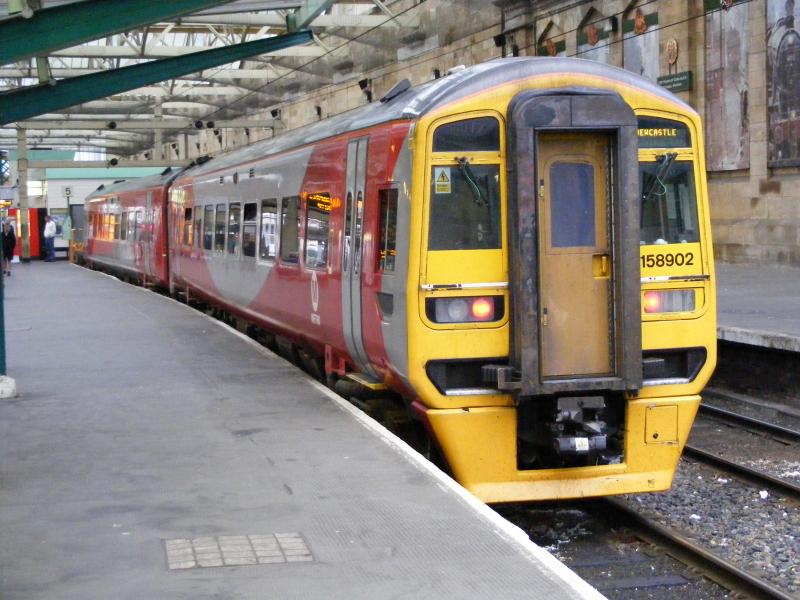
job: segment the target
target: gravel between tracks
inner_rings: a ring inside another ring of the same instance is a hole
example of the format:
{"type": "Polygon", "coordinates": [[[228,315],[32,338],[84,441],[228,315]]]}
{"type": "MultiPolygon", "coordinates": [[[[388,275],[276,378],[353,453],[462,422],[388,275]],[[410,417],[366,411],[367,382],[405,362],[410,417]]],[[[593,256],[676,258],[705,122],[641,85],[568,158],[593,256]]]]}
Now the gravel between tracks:
{"type": "Polygon", "coordinates": [[[625,500],[639,511],[681,532],[725,558],[744,567],[792,594],[800,593],[800,507],[766,490],[760,490],[739,482],[706,466],[682,458],[670,492],[629,496],[625,500]]]}

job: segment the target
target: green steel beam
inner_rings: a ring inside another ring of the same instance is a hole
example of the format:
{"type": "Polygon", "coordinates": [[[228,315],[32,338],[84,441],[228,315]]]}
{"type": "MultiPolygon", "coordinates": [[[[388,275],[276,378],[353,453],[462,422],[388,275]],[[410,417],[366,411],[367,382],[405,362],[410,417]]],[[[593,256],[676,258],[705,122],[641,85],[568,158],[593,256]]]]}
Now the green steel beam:
{"type": "Polygon", "coordinates": [[[286,15],[287,29],[290,32],[298,31],[304,29],[318,16],[328,8],[335,3],[336,0],[306,0],[305,5],[286,15]]]}
{"type": "Polygon", "coordinates": [[[0,21],[0,64],[6,64],[37,55],[42,56],[56,50],[74,46],[87,41],[209,8],[228,3],[233,0],[126,0],[110,2],[106,0],[84,0],[84,1],[46,8],[35,12],[32,17],[27,19],[20,16],[0,21]]]}
{"type": "Polygon", "coordinates": [[[0,92],[0,125],[6,124],[119,93],[180,76],[311,41],[313,37],[311,32],[307,30],[204,51],[71,78],[59,80],[49,85],[43,84],[10,91],[0,92]]]}

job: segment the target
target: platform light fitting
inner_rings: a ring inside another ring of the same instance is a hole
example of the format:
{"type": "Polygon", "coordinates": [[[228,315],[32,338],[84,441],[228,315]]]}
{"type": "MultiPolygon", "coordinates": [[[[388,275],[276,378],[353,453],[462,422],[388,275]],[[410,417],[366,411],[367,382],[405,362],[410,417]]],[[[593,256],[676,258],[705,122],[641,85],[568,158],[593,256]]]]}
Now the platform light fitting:
{"type": "Polygon", "coordinates": [[[364,94],[368,103],[371,103],[373,99],[373,94],[372,90],[368,89],[364,90],[364,94]]]}
{"type": "Polygon", "coordinates": [[[113,158],[108,161],[108,166],[110,166],[112,167],[117,165],[118,164],[118,160],[117,158],[113,158]]]}
{"type": "Polygon", "coordinates": [[[437,79],[441,77],[441,73],[440,69],[436,68],[435,67],[432,71],[432,73],[433,79],[437,79]]]}
{"type": "Polygon", "coordinates": [[[321,119],[322,117],[322,110],[321,106],[317,105],[314,107],[317,117],[321,119]]]}
{"type": "Polygon", "coordinates": [[[206,128],[210,129],[214,129],[215,127],[215,122],[213,121],[210,121],[206,122],[206,128]]]}
{"type": "Polygon", "coordinates": [[[200,129],[202,129],[204,126],[203,122],[201,120],[197,120],[194,124],[195,128],[200,129]]]}
{"type": "Polygon", "coordinates": [[[110,129],[116,129],[117,125],[118,124],[114,121],[111,121],[107,123],[107,127],[110,129]]]}
{"type": "Polygon", "coordinates": [[[365,78],[358,81],[358,84],[361,90],[363,91],[367,90],[371,88],[371,79],[367,78],[365,78]]]}
{"type": "Polygon", "coordinates": [[[273,119],[281,119],[281,109],[277,108],[270,110],[270,113],[273,119]]]}

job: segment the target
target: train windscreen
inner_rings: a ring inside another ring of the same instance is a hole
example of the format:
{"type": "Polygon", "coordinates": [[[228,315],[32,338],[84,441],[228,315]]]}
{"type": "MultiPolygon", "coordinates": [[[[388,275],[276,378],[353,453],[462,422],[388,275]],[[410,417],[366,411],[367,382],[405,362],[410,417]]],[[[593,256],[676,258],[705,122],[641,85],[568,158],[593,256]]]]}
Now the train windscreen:
{"type": "Polygon", "coordinates": [[[641,199],[641,245],[654,245],[699,242],[699,234],[694,171],[692,161],[675,161],[675,154],[665,154],[654,162],[640,162],[641,199]]]}

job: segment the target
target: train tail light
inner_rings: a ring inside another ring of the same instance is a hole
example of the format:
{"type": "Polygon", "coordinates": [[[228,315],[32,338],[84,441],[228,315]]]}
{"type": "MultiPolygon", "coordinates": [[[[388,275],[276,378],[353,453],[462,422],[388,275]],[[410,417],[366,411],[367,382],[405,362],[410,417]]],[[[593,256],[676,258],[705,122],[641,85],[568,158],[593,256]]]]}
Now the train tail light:
{"type": "Polygon", "coordinates": [[[694,290],[670,290],[648,291],[644,293],[642,305],[645,313],[651,314],[658,313],[665,313],[688,312],[695,310],[695,295],[694,290]]]}
{"type": "Polygon", "coordinates": [[[504,309],[502,296],[483,296],[475,297],[429,298],[426,303],[426,311],[429,319],[436,323],[453,323],[490,322],[499,320],[503,317],[504,309]]]}

